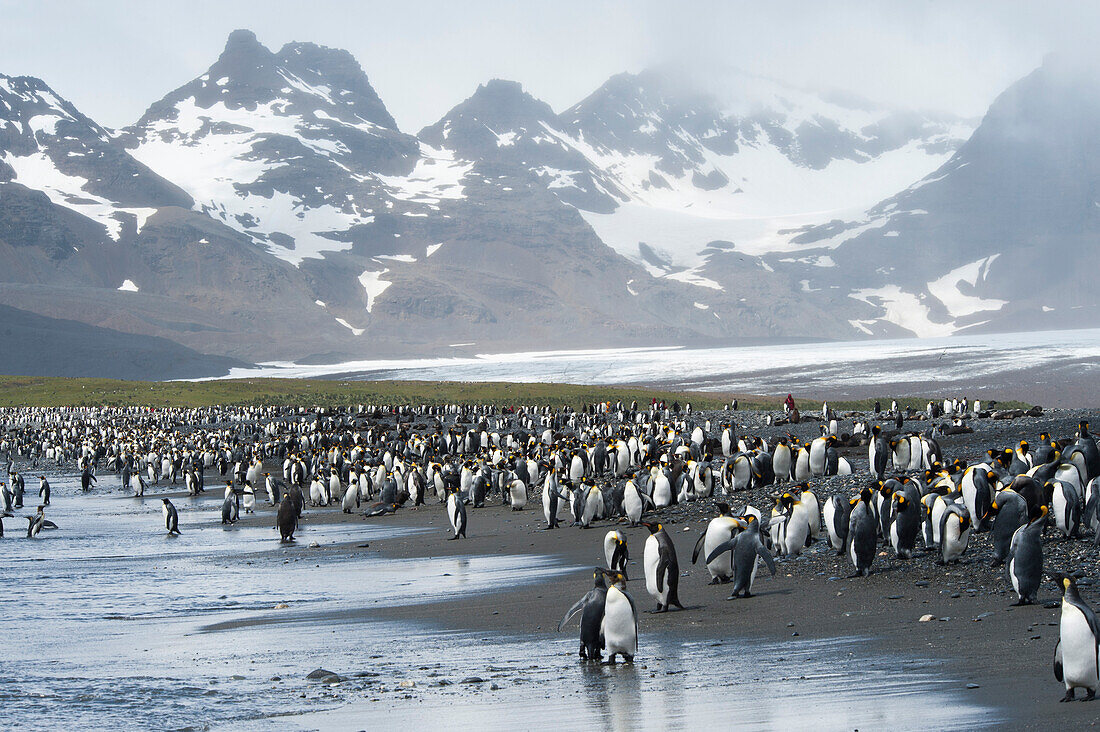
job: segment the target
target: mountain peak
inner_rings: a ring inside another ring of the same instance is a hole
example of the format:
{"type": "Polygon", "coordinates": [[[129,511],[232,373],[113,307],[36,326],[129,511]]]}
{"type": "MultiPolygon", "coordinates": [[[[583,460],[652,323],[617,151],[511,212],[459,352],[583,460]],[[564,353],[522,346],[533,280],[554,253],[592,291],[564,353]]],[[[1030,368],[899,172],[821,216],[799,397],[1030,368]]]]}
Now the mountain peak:
{"type": "Polygon", "coordinates": [[[255,54],[270,53],[268,49],[259,42],[257,36],[253,31],[246,29],[237,29],[229,34],[222,56],[254,55],[255,54]]]}

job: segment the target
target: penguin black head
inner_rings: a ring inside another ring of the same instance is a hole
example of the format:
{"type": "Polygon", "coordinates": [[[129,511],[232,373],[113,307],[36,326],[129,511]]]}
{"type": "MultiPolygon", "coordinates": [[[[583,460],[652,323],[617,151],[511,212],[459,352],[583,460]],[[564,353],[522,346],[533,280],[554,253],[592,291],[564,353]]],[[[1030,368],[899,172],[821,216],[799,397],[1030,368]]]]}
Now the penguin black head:
{"type": "Polygon", "coordinates": [[[718,510],[720,516],[725,516],[729,515],[730,511],[730,507],[727,503],[721,502],[717,502],[716,507],[718,510]]]}
{"type": "Polygon", "coordinates": [[[662,525],[659,523],[655,524],[650,522],[642,522],[642,525],[646,527],[652,535],[662,530],[662,525]]]}
{"type": "Polygon", "coordinates": [[[1073,596],[1078,594],[1076,579],[1071,575],[1055,572],[1051,574],[1052,580],[1058,585],[1060,592],[1064,595],[1068,595],[1073,596]]]}

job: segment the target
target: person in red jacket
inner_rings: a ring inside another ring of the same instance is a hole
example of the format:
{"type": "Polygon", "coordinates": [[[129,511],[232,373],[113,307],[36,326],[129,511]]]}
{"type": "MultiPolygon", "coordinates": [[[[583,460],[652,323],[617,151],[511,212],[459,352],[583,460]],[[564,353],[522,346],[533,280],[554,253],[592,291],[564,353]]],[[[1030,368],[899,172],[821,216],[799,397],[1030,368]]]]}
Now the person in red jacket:
{"type": "Polygon", "coordinates": [[[784,402],[784,407],[786,412],[790,412],[795,409],[795,404],[792,396],[789,392],[784,402]]]}

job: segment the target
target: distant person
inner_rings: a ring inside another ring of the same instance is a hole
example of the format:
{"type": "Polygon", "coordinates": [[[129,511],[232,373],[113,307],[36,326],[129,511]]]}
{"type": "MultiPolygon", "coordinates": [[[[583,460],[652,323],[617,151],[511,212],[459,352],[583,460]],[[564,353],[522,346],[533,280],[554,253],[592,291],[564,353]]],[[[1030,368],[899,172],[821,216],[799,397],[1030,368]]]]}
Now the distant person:
{"type": "Polygon", "coordinates": [[[784,406],[785,412],[789,414],[789,413],[795,409],[795,405],[792,394],[788,393],[788,394],[784,402],[784,406]]]}

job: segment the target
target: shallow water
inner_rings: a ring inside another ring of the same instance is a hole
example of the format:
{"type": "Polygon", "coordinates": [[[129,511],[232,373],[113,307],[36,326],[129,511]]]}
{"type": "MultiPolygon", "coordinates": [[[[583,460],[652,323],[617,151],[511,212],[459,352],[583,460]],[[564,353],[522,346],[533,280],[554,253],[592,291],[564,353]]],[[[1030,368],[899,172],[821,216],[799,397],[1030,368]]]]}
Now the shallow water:
{"type": "Polygon", "coordinates": [[[998,723],[997,713],[968,702],[961,683],[937,676],[937,665],[926,661],[875,656],[861,639],[764,643],[733,640],[685,643],[662,637],[643,638],[636,664],[611,667],[579,662],[574,638],[493,639],[469,635],[442,643],[430,636],[418,637],[411,645],[418,653],[390,659],[398,670],[392,678],[413,681],[417,686],[392,693],[365,690],[361,700],[333,710],[290,719],[304,729],[356,730],[446,723],[465,729],[560,729],[647,730],[717,728],[850,730],[855,729],[973,729],[998,723]],[[426,647],[433,665],[417,665],[426,647]],[[462,684],[463,677],[477,675],[483,683],[462,684]],[[438,687],[441,678],[455,683],[438,687]]]}
{"type": "Polygon", "coordinates": [[[597,727],[607,730],[693,727],[701,723],[787,729],[812,723],[817,729],[890,726],[901,729],[974,727],[997,719],[991,711],[969,704],[957,681],[942,678],[927,660],[876,657],[860,639],[770,644],[737,641],[685,642],[644,632],[637,664],[610,669],[578,662],[575,621],[567,632],[524,638],[370,619],[371,608],[442,601],[576,569],[528,555],[405,560],[382,559],[358,545],[406,530],[368,523],[312,525],[308,508],[297,545],[284,546],[268,526],[222,528],[217,500],[173,499],[180,511],[181,537],[164,536],[159,498],[132,499],[112,489],[81,496],[74,478],[50,475],[55,497],[46,514],[61,527],[31,541],[18,531],[22,518],[7,519],[8,535],[2,542],[0,614],[6,631],[0,689],[6,727],[104,729],[356,729],[445,722],[476,728],[597,727]],[[304,676],[319,666],[349,677],[337,686],[307,681],[304,676]],[[470,675],[485,679],[482,683],[461,683],[470,675]]]}
{"type": "Polygon", "coordinates": [[[50,476],[54,499],[46,515],[61,527],[30,541],[18,529],[24,519],[7,518],[0,577],[4,590],[0,603],[6,638],[0,688],[6,726],[38,727],[61,718],[72,728],[202,729],[221,722],[235,725],[273,715],[324,708],[340,701],[339,695],[307,683],[303,677],[319,665],[362,668],[370,656],[386,653],[394,627],[344,616],[366,608],[434,601],[514,584],[533,573],[545,576],[570,570],[538,558],[501,556],[415,560],[385,560],[366,552],[326,551],[325,547],[395,535],[400,530],[375,524],[310,525],[308,510],[296,546],[280,545],[277,532],[267,527],[221,527],[218,502],[177,498],[182,536],[168,539],[163,529],[160,498],[132,499],[111,490],[81,497],[74,480],[50,476]]]}

